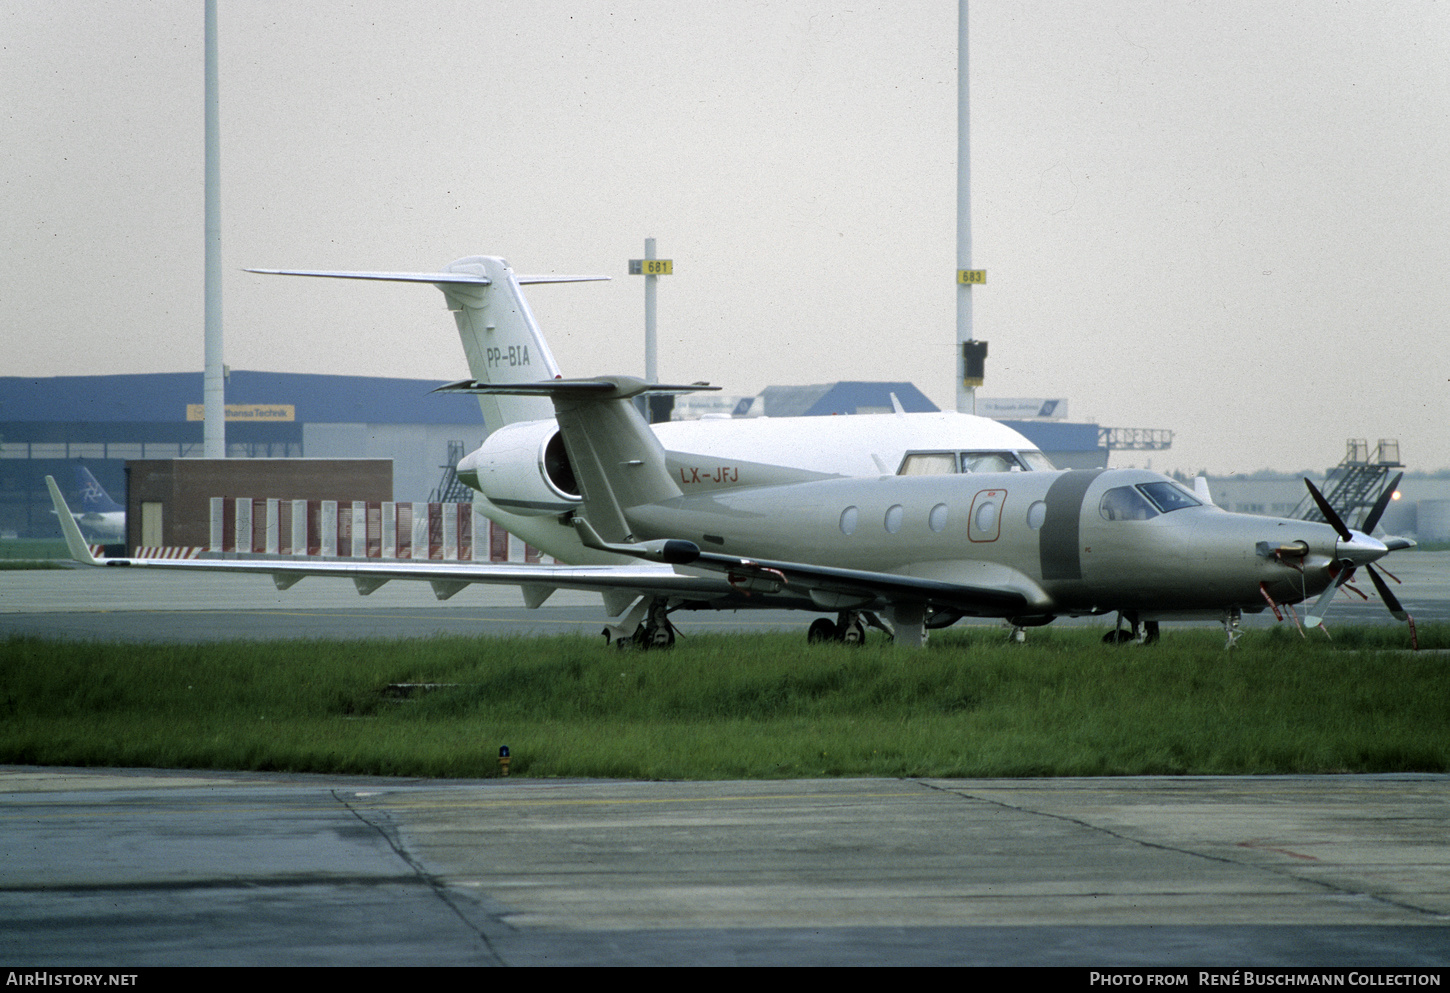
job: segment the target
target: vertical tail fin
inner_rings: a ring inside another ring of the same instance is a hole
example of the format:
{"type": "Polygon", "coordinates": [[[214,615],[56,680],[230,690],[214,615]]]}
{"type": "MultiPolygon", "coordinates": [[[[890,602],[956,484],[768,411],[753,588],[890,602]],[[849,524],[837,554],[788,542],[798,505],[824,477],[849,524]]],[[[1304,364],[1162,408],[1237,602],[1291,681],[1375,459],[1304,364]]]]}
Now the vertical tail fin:
{"type": "Polygon", "coordinates": [[[630,543],[635,540],[627,515],[629,509],[682,495],[667,466],[662,446],[631,400],[646,392],[680,393],[713,388],[699,384],[688,386],[654,386],[634,377],[609,376],[586,380],[566,380],[514,385],[490,385],[477,382],[460,382],[440,389],[444,392],[465,392],[483,395],[527,395],[551,400],[569,461],[583,499],[582,512],[597,537],[608,543],[630,543]]]}
{"type": "Polygon", "coordinates": [[[123,506],[113,500],[85,466],[77,465],[75,469],[76,484],[81,496],[82,509],[83,513],[113,513],[126,510],[123,506]]]}
{"type": "MultiPolygon", "coordinates": [[[[609,278],[601,276],[516,276],[505,260],[496,257],[474,256],[455,261],[436,273],[361,272],[252,269],[247,271],[270,274],[432,283],[443,292],[449,310],[453,311],[473,381],[493,385],[529,383],[559,378],[560,371],[521,290],[523,284],[592,281],[609,278]]],[[[480,395],[479,400],[486,427],[490,432],[513,422],[548,419],[553,413],[550,403],[540,396],[480,395]]]]}

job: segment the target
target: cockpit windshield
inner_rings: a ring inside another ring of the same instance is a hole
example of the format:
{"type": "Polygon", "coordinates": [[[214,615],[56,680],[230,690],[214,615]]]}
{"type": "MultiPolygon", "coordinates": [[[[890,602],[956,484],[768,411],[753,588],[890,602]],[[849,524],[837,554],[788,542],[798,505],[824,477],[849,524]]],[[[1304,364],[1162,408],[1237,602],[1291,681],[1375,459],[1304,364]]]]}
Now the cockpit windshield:
{"type": "Polygon", "coordinates": [[[1021,471],[1022,466],[1011,452],[962,452],[960,472],[966,473],[975,472],[1003,472],[1015,470],[1021,471]]]}
{"type": "Polygon", "coordinates": [[[1201,501],[1182,487],[1175,483],[1164,481],[1141,484],[1138,487],[1158,509],[1165,513],[1190,507],[1202,506],[1201,501]]]}
{"type": "Polygon", "coordinates": [[[904,457],[897,475],[930,475],[966,473],[1029,471],[1054,471],[1051,463],[1040,451],[958,451],[909,453],[904,457]]]}
{"type": "Polygon", "coordinates": [[[1105,493],[1100,503],[1100,515],[1108,521],[1138,520],[1149,520],[1160,514],[1202,505],[1198,499],[1183,488],[1172,482],[1162,481],[1113,488],[1105,493]]]}

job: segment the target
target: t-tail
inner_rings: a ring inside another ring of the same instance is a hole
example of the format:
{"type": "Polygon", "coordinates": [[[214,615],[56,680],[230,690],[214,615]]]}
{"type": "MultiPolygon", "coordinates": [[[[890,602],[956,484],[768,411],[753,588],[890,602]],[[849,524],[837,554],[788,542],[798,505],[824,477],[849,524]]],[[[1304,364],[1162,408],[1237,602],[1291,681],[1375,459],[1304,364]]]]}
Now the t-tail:
{"type": "Polygon", "coordinates": [[[101,485],[86,467],[77,464],[75,468],[76,485],[81,497],[82,510],[83,514],[97,514],[123,512],[125,508],[111,498],[101,485]]]}
{"type": "Polygon", "coordinates": [[[639,552],[621,547],[636,543],[626,513],[629,508],[662,501],[682,495],[666,463],[663,446],[633,404],[633,398],[646,393],[680,393],[719,389],[703,384],[669,386],[649,384],[634,377],[607,376],[584,380],[557,380],[515,385],[494,385],[465,380],[440,388],[439,392],[465,392],[486,396],[515,395],[545,398],[552,406],[582,500],[580,533],[587,545],[601,550],[639,552]]]}
{"type": "MultiPolygon", "coordinates": [[[[449,310],[454,313],[472,379],[480,384],[501,385],[530,383],[558,378],[561,373],[522,291],[522,285],[603,280],[607,276],[517,276],[502,257],[476,256],[457,260],[435,273],[371,272],[253,269],[247,271],[272,274],[435,284],[444,295],[449,310]]],[[[509,423],[548,419],[554,415],[549,400],[537,395],[524,396],[479,394],[479,400],[487,430],[491,432],[509,423]]]]}

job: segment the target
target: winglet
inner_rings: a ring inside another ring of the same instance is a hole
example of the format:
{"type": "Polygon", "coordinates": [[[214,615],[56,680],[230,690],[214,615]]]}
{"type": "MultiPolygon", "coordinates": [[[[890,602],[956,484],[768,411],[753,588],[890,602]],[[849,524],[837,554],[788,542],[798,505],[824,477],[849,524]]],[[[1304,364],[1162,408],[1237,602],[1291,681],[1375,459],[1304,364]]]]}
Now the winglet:
{"type": "Polygon", "coordinates": [[[48,474],[45,478],[71,557],[76,561],[90,566],[103,564],[92,554],[53,477],[48,474]]]}

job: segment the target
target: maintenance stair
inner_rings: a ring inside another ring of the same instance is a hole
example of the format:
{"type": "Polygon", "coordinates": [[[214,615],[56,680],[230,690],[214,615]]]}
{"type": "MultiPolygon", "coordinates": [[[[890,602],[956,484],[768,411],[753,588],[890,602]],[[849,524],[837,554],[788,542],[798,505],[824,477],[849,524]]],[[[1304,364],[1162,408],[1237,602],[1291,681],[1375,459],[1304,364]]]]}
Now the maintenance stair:
{"type": "Polygon", "coordinates": [[[449,440],[448,445],[447,464],[439,467],[444,471],[437,487],[433,490],[428,499],[430,503],[472,503],[472,490],[457,477],[456,466],[466,453],[464,441],[449,440]]]}
{"type": "MultiPolygon", "coordinates": [[[[1403,465],[1399,460],[1398,440],[1381,439],[1372,454],[1366,439],[1348,439],[1345,459],[1329,473],[1322,489],[1327,501],[1350,527],[1357,528],[1382,491],[1391,470],[1402,469],[1403,465]]],[[[1324,522],[1325,518],[1310,495],[1306,495],[1289,516],[1295,519],[1324,522]]]]}

